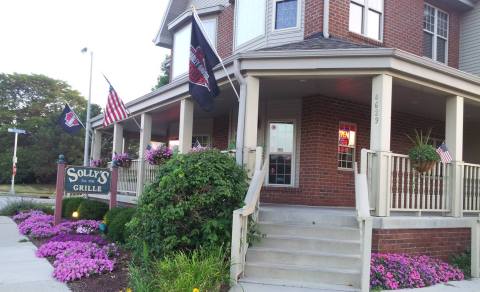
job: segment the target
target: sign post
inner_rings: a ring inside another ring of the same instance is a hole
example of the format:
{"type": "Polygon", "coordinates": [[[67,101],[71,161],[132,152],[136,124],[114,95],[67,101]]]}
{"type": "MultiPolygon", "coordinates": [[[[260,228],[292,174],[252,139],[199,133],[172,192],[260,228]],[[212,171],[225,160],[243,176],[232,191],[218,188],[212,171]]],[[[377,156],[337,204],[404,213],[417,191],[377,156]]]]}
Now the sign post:
{"type": "Polygon", "coordinates": [[[116,162],[117,161],[112,161],[112,178],[110,190],[110,195],[109,208],[112,209],[116,207],[117,205],[117,192],[118,172],[118,166],[116,162]]]}
{"type": "Polygon", "coordinates": [[[63,155],[59,155],[59,159],[57,163],[57,172],[56,191],[55,202],[54,221],[54,225],[58,225],[61,221],[62,211],[62,203],[65,185],[65,179],[64,181],[65,173],[65,169],[66,165],[65,160],[63,155]]]}
{"type": "Polygon", "coordinates": [[[8,132],[13,133],[15,133],[14,148],[14,152],[12,162],[12,169],[11,188],[10,192],[13,196],[15,193],[15,186],[14,188],[15,183],[16,169],[18,168],[16,167],[17,161],[17,157],[16,155],[17,149],[18,135],[21,134],[26,134],[26,131],[21,129],[12,128],[8,128],[8,132]]]}

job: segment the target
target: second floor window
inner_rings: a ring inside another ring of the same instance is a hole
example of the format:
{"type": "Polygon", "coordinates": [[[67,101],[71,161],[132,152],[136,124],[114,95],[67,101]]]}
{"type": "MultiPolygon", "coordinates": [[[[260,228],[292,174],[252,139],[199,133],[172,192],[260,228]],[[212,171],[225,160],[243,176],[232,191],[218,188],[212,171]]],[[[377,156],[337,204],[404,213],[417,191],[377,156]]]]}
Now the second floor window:
{"type": "Polygon", "coordinates": [[[274,8],[275,14],[274,29],[282,29],[293,28],[298,26],[298,14],[299,10],[298,7],[299,1],[295,0],[274,0],[274,8]]]}
{"type": "Polygon", "coordinates": [[[425,4],[424,9],[424,15],[423,28],[424,32],[423,51],[424,56],[443,63],[447,63],[448,41],[448,36],[449,18],[448,14],[429,4],[425,4]]]}
{"type": "Polygon", "coordinates": [[[360,34],[373,39],[381,41],[383,33],[383,11],[384,5],[383,0],[351,0],[350,3],[349,30],[356,33],[360,34]]]}
{"type": "Polygon", "coordinates": [[[265,34],[265,30],[266,0],[239,0],[235,1],[235,9],[236,13],[235,18],[235,46],[238,47],[265,34]]]}

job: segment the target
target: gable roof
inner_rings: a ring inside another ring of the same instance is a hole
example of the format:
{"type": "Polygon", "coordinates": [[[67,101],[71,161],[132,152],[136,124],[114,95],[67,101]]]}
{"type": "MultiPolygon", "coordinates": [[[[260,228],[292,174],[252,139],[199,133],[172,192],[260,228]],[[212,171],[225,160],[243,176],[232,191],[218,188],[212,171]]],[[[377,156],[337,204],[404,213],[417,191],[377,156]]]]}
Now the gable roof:
{"type": "Polygon", "coordinates": [[[354,43],[349,41],[334,37],[326,38],[323,37],[323,33],[317,33],[300,42],[290,43],[278,46],[259,49],[258,51],[277,51],[300,50],[304,50],[335,49],[346,49],[369,48],[376,48],[377,46],[372,45],[360,44],[354,43]]]}
{"type": "Polygon", "coordinates": [[[153,41],[155,45],[168,48],[171,48],[173,44],[173,37],[172,33],[168,29],[168,25],[177,18],[189,10],[191,5],[194,5],[197,10],[199,10],[198,13],[201,14],[203,9],[216,6],[225,6],[229,4],[229,0],[169,0],[166,10],[162,19],[161,25],[153,41]]]}

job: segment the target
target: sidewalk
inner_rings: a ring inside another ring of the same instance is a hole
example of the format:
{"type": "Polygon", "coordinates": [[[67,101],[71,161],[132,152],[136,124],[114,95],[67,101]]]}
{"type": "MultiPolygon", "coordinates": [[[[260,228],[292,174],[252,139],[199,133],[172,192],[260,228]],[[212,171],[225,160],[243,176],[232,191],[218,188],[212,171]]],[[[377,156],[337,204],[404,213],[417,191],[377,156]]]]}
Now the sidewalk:
{"type": "Polygon", "coordinates": [[[16,224],[10,218],[6,217],[0,216],[0,291],[5,292],[62,292],[70,291],[66,284],[56,281],[52,276],[53,268],[49,262],[45,259],[36,257],[35,254],[36,247],[30,242],[19,242],[26,237],[19,234],[16,224]]]}

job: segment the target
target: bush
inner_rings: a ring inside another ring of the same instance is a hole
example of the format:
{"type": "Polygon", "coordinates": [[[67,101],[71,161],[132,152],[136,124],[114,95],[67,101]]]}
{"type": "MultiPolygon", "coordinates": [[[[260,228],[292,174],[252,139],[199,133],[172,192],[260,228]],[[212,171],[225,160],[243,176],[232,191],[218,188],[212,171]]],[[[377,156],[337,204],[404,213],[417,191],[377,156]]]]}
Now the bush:
{"type": "Polygon", "coordinates": [[[25,200],[22,200],[18,201],[11,201],[7,203],[4,207],[0,209],[0,216],[13,216],[17,214],[22,211],[33,210],[37,210],[42,211],[47,214],[53,214],[54,210],[52,205],[43,204],[25,200]]]}
{"type": "Polygon", "coordinates": [[[109,208],[109,207],[106,203],[98,201],[92,200],[84,200],[80,205],[78,208],[79,218],[82,219],[98,220],[102,220],[109,208]]]}
{"type": "Polygon", "coordinates": [[[62,200],[62,217],[65,218],[72,218],[72,213],[76,211],[78,211],[80,204],[86,200],[85,198],[81,197],[67,197],[62,200]]]}
{"type": "Polygon", "coordinates": [[[371,260],[370,285],[371,289],[384,289],[419,288],[434,285],[442,282],[446,282],[454,280],[464,280],[464,275],[459,269],[437,259],[434,259],[427,256],[410,256],[398,254],[372,254],[371,260]]]}
{"type": "Polygon", "coordinates": [[[107,237],[113,241],[124,243],[126,238],[127,238],[126,233],[126,225],[132,218],[136,210],[133,208],[119,208],[120,210],[116,212],[115,216],[111,220],[109,224],[107,224],[108,228],[107,233],[107,237]]]}
{"type": "Polygon", "coordinates": [[[467,279],[471,277],[471,251],[468,250],[461,254],[453,256],[450,260],[450,264],[460,269],[464,274],[467,279]]]}
{"type": "Polygon", "coordinates": [[[215,248],[213,249],[202,249],[196,250],[191,253],[179,252],[167,257],[164,259],[155,263],[154,268],[154,273],[159,276],[154,278],[154,286],[157,291],[168,291],[175,292],[192,291],[194,287],[202,291],[222,291],[222,288],[229,284],[229,263],[225,260],[226,252],[221,248],[215,248]]]}
{"type": "Polygon", "coordinates": [[[236,209],[242,206],[247,187],[246,175],[243,169],[238,166],[232,158],[215,150],[210,150],[175,156],[164,164],[159,167],[155,181],[146,188],[140,199],[136,214],[128,226],[130,236],[129,243],[134,249],[142,249],[144,241],[153,256],[160,256],[176,250],[193,250],[201,246],[228,246],[230,242],[232,213],[236,209]]]}
{"type": "Polygon", "coordinates": [[[117,214],[122,212],[125,208],[123,207],[115,207],[114,209],[108,210],[104,217],[104,221],[107,226],[109,226],[117,214]]]}

